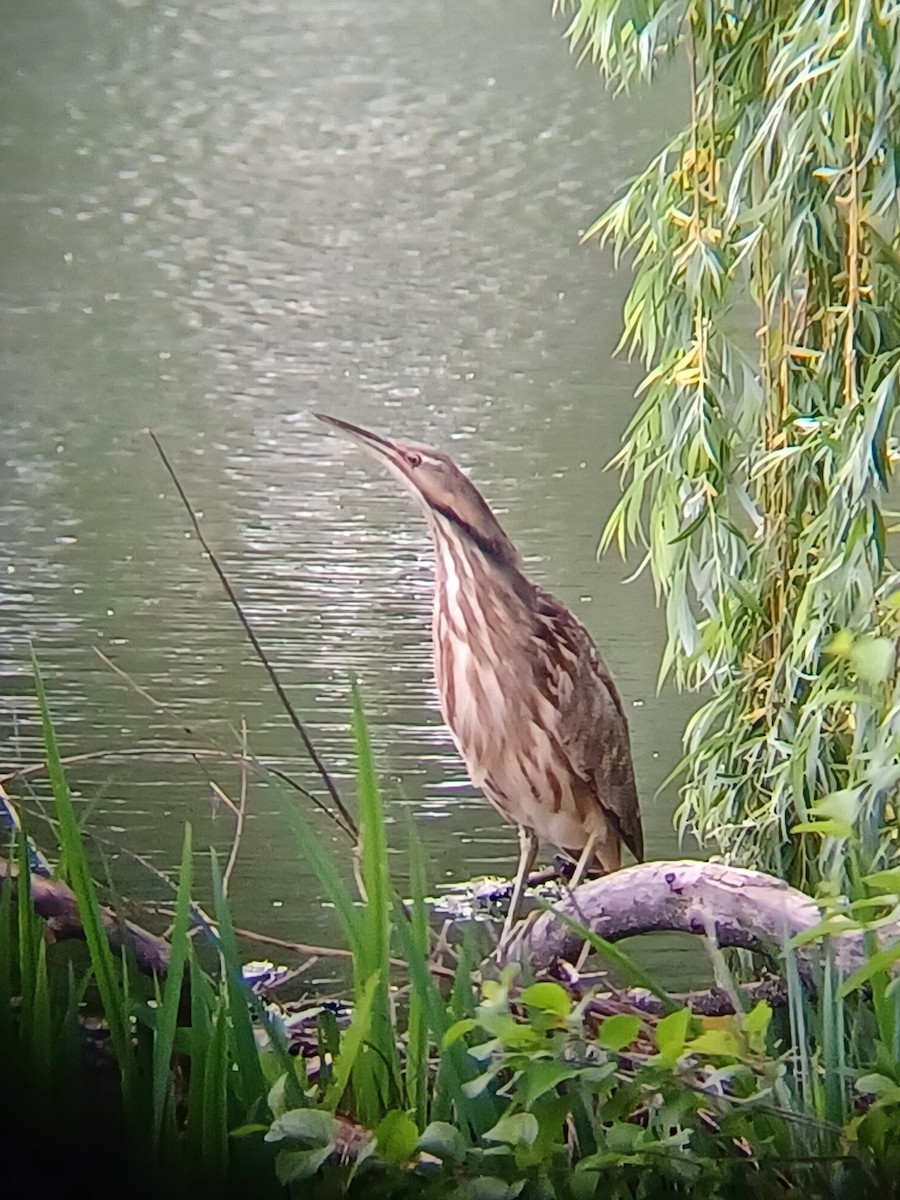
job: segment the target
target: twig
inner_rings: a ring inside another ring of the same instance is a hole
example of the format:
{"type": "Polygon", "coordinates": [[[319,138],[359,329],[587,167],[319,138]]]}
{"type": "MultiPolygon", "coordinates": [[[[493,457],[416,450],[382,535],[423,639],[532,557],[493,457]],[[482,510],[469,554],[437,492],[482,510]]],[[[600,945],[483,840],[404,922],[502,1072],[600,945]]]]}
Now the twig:
{"type": "MultiPolygon", "coordinates": [[[[198,761],[203,758],[228,760],[240,764],[241,755],[217,746],[213,743],[211,748],[203,748],[176,746],[144,747],[122,747],[115,749],[81,753],[62,757],[60,761],[65,766],[75,766],[116,757],[137,758],[171,755],[192,759],[200,765],[198,761]]],[[[290,787],[312,803],[321,806],[321,802],[306,788],[284,771],[263,762],[253,755],[248,755],[247,760],[261,776],[273,776],[290,787]]],[[[10,769],[0,776],[0,785],[19,779],[23,780],[47,774],[48,770],[47,762],[43,760],[10,769]]]]}
{"type": "Polygon", "coordinates": [[[198,540],[213,567],[258,659],[264,668],[291,723],[300,737],[306,751],[331,797],[340,817],[318,798],[313,797],[314,803],[332,819],[353,842],[358,842],[359,834],[355,821],[341,799],[332,779],[319,756],[296,712],[276,672],[257,637],[225,572],[203,533],[196,514],[172,465],[158,438],[152,430],[147,430],[183,504],[198,540]]]}
{"type": "MultiPolygon", "coordinates": [[[[92,646],[94,652],[107,667],[122,678],[136,693],[157,709],[164,711],[170,707],[167,703],[158,699],[147,690],[96,646],[92,646]]],[[[181,727],[192,737],[192,731],[186,727],[181,727]]]]}
{"type": "Polygon", "coordinates": [[[242,756],[240,786],[238,805],[235,814],[235,829],[230,854],[223,875],[223,894],[227,895],[228,887],[237,857],[243,832],[246,808],[248,785],[247,756],[247,730],[246,719],[241,717],[241,748],[242,756]]]}
{"type": "MultiPolygon", "coordinates": [[[[235,932],[239,935],[262,944],[272,945],[301,954],[307,954],[333,957],[352,958],[352,950],[315,946],[287,941],[278,938],[242,928],[236,928],[235,932]]],[[[428,962],[427,967],[432,974],[451,980],[455,978],[455,972],[438,964],[428,962]]],[[[408,964],[405,959],[389,958],[389,964],[394,967],[408,969],[408,964]]]]}
{"type": "Polygon", "coordinates": [[[215,800],[225,805],[235,817],[237,819],[239,816],[239,808],[231,799],[225,791],[215,781],[210,779],[209,781],[210,787],[214,795],[215,800]]]}
{"type": "MultiPolygon", "coordinates": [[[[245,752],[238,756],[227,750],[213,738],[205,736],[206,746],[220,752],[223,756],[236,758],[243,770],[248,762],[261,772],[271,774],[314,803],[316,798],[301,784],[286,772],[262,762],[255,756],[245,752]]],[[[160,711],[172,713],[173,706],[155,697],[131,675],[107,656],[95,645],[93,650],[104,664],[127,683],[130,688],[160,711]]],[[[195,735],[192,728],[179,722],[181,730],[191,738],[195,735]]],[[[234,734],[240,741],[240,734],[234,734]]],[[[198,755],[193,755],[196,762],[198,755]]],[[[202,764],[198,764],[203,771],[202,764]]]]}
{"type": "MultiPolygon", "coordinates": [[[[349,949],[333,947],[325,947],[290,941],[237,926],[234,932],[239,936],[260,944],[273,946],[293,953],[324,957],[352,959],[354,953],[349,949]]],[[[430,961],[427,965],[431,974],[451,980],[455,978],[455,971],[430,961]]],[[[158,915],[169,917],[173,915],[173,910],[165,906],[152,906],[147,909],[158,915]]],[[[389,958],[390,966],[400,968],[409,968],[405,959],[389,958]]],[[[213,930],[217,928],[215,921],[209,918],[209,923],[213,930]]]]}

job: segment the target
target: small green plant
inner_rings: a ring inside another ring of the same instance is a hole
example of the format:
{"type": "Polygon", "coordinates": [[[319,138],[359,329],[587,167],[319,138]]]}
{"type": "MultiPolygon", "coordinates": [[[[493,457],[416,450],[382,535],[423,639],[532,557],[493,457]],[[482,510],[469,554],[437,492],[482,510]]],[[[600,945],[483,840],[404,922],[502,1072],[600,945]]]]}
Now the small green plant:
{"type": "Polygon", "coordinates": [[[789,1006],[775,1013],[765,1002],[732,1017],[702,1021],[616,948],[594,937],[595,950],[623,980],[655,997],[656,1016],[630,1010],[611,996],[573,995],[556,980],[524,980],[512,968],[492,979],[469,930],[459,939],[453,980],[433,973],[423,850],[410,831],[411,897],[402,900],[391,880],[384,817],[360,696],[351,697],[359,780],[362,904],[309,824],[297,811],[285,814],[354,950],[351,1018],[344,1028],[327,1012],[320,1017],[315,1061],[288,1053],[280,1020],[249,995],[216,857],[211,856],[215,916],[214,969],[204,966],[194,942],[192,833],[186,829],[165,980],[144,980],[129,957],[114,955],[57,750],[41,681],[38,692],[60,833],[60,859],[86,919],[87,955],[62,961],[31,906],[29,860],[24,834],[13,839],[18,888],[0,888],[0,1052],[15,1056],[19,1070],[0,1086],[15,1087],[20,1108],[26,1095],[66,1097],[71,1111],[106,1078],[106,1106],[93,1108],[94,1136],[113,1118],[128,1140],[131,1168],[208,1187],[301,1196],[313,1186],[332,1196],[502,1197],[625,1200],[686,1195],[720,1198],[858,1194],[889,1189],[900,1168],[900,994],[895,977],[900,948],[878,942],[900,905],[900,875],[894,870],[861,875],[852,893],[828,896],[820,926],[783,949],[789,1006]],[[868,953],[850,975],[838,962],[830,938],[853,927],[868,937],[868,953]],[[99,1066],[84,1061],[84,1014],[102,1014],[108,1047],[99,1066]]]}
{"type": "MultiPolygon", "coordinates": [[[[2,1075],[8,1088],[16,1078],[21,1112],[34,1111],[64,1095],[80,1136],[72,1135],[74,1151],[87,1156],[92,1136],[102,1154],[104,1124],[121,1130],[122,1158],[134,1171],[150,1167],[163,1178],[190,1177],[221,1182],[260,1173],[276,1193],[271,1152],[263,1142],[232,1138],[235,1128],[269,1119],[267,1088],[251,1024],[251,999],[241,977],[241,964],[214,860],[213,888],[217,899],[219,972],[212,975],[202,967],[189,932],[191,918],[192,854],[190,828],[185,836],[166,980],[144,980],[127,950],[118,958],[113,950],[60,757],[40,670],[34,661],[35,681],[59,839],[59,874],[73,889],[84,933],[87,955],[70,954],[69,943],[52,944],[32,905],[29,857],[24,833],[15,839],[16,889],[0,889],[0,1053],[12,1070],[2,1075]],[[106,1034],[93,1065],[86,1064],[86,1017],[100,1021],[106,1034]],[[81,1130],[76,1117],[83,1109],[96,1123],[95,1129],[81,1130]]],[[[280,1044],[279,1062],[291,1061],[280,1044]]]]}

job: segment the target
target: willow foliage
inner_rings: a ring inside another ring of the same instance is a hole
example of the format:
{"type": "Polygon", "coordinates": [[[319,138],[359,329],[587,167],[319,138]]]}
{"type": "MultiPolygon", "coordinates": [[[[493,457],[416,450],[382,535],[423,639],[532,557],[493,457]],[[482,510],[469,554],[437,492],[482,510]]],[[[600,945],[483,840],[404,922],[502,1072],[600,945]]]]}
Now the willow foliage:
{"type": "Polygon", "coordinates": [[[683,792],[677,821],[734,861],[779,871],[800,884],[843,887],[850,873],[896,860],[895,800],[900,774],[900,685],[895,652],[900,584],[886,560],[888,480],[891,474],[900,358],[900,3],[764,0],[570,0],[569,38],[617,87],[648,80],[674,53],[688,60],[691,121],[590,230],[631,254],[636,278],[625,306],[623,344],[643,356],[648,371],[618,460],[624,490],[604,540],[640,544],[667,611],[668,638],[662,672],[708,696],[686,729],[683,792]]]}

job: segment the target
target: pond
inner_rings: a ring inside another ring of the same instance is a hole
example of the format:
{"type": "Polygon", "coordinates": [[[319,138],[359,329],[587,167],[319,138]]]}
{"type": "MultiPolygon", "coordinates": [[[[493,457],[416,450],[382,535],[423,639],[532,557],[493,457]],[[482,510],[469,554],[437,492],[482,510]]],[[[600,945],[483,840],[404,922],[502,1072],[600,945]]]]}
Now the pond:
{"type": "MultiPolygon", "coordinates": [[[[240,772],[214,750],[236,751],[244,719],[252,751],[312,787],[318,782],[197,541],[145,430],[157,433],[319,752],[347,796],[354,789],[347,688],[359,676],[388,807],[398,880],[403,880],[408,817],[426,842],[431,886],[514,870],[516,838],[470,785],[438,712],[430,661],[431,552],[425,525],[394,484],[310,417],[317,410],[445,449],[472,474],[521,551],[529,575],[560,597],[589,627],[616,677],[629,715],[649,856],[674,853],[673,790],[655,793],[677,759],[688,701],[656,688],[664,631],[649,582],[611,553],[597,564],[597,539],[619,492],[616,473],[604,471],[632,411],[638,368],[613,357],[629,272],[578,236],[673,127],[681,102],[678,80],[612,100],[589,65],[577,68],[548,2],[385,0],[374,6],[348,0],[228,0],[204,5],[123,0],[11,0],[4,23],[5,99],[0,173],[3,469],[0,479],[0,773],[41,759],[28,657],[32,641],[44,671],[64,754],[79,756],[70,779],[123,891],[139,900],[167,895],[133,855],[166,872],[178,862],[184,821],[192,821],[196,845],[229,849],[234,821],[217,788],[236,798],[240,772]]],[[[283,822],[272,786],[254,780],[231,894],[238,924],[309,943],[335,939],[333,919],[283,822]]],[[[12,790],[36,813],[45,792],[39,777],[12,790]]],[[[334,968],[324,961],[307,975],[309,985],[327,986],[334,968]]]]}

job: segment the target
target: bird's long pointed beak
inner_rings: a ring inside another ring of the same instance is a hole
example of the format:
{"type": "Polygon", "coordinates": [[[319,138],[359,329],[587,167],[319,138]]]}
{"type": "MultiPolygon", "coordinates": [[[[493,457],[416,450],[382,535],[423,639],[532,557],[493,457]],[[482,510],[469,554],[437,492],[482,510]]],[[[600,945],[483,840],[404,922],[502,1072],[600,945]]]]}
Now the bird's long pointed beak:
{"type": "Polygon", "coordinates": [[[346,436],[377,457],[396,464],[399,456],[397,449],[390,440],[384,438],[379,435],[340,419],[321,413],[314,413],[315,418],[332,427],[338,432],[346,436]]]}

